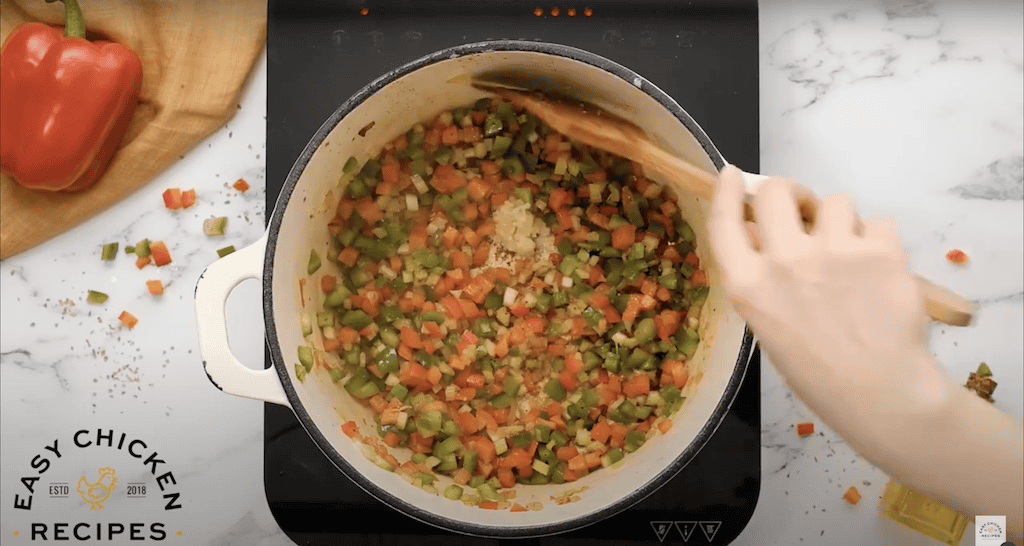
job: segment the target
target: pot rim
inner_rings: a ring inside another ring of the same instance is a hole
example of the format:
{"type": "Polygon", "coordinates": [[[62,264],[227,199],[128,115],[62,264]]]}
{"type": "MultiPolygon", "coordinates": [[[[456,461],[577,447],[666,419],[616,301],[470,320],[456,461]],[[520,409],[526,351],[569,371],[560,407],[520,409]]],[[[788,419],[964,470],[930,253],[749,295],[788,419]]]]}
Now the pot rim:
{"type": "Polygon", "coordinates": [[[690,443],[675,459],[641,487],[594,512],[554,523],[519,527],[482,525],[453,519],[421,508],[382,488],[353,467],[331,444],[313,421],[301,401],[288,373],[277,335],[272,296],[273,273],[277,239],[285,210],[297,183],[314,153],[345,116],[378,90],[405,75],[437,62],[474,54],[507,51],[542,53],[566,58],[599,68],[636,86],[668,110],[686,127],[720,171],[726,164],[724,158],[695,120],[665,92],[632,70],[599,55],[563,44],[517,40],[496,40],[458,45],[438,51],[409,62],[382,75],[345,101],[318,129],[290,169],[269,221],[263,271],[263,292],[266,339],[273,363],[292,409],[303,428],[335,466],[371,496],[413,518],[437,527],[479,537],[520,538],[546,536],[585,527],[623,511],[657,491],[687,465],[717,430],[733,403],[745,376],[753,344],[753,334],[746,327],[733,371],[718,404],[707,421],[690,443]]]}

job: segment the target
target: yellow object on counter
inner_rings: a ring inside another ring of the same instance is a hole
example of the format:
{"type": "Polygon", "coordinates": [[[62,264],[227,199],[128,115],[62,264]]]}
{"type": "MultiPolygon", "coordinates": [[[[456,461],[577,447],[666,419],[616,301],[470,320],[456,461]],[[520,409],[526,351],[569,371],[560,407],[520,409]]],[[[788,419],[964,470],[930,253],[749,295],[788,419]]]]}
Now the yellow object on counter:
{"type": "Polygon", "coordinates": [[[891,519],[950,546],[959,545],[970,521],[959,513],[919,492],[891,479],[887,485],[880,504],[880,511],[891,519]]]}

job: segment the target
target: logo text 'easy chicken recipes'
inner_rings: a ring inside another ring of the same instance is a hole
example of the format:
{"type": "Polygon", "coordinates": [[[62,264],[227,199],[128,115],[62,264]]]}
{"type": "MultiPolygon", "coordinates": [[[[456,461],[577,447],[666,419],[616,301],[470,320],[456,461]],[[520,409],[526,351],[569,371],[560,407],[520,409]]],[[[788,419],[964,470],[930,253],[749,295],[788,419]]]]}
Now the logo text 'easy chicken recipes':
{"type": "Polygon", "coordinates": [[[181,537],[182,531],[170,531],[166,521],[140,521],[140,514],[165,520],[171,512],[183,508],[182,496],[175,476],[159,453],[143,439],[109,429],[80,429],[67,437],[57,437],[30,459],[13,499],[14,509],[56,516],[64,521],[31,521],[25,529],[15,529],[12,534],[27,541],[163,541],[171,535],[181,537]],[[78,514],[80,521],[72,521],[78,514]]]}

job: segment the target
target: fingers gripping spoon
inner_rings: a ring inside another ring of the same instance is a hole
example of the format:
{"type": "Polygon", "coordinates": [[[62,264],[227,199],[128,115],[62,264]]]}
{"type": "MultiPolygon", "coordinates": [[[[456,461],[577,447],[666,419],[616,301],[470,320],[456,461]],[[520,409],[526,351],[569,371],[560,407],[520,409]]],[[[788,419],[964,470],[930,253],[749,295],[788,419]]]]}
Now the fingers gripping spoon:
{"type": "MultiPolygon", "coordinates": [[[[662,175],[658,177],[676,185],[678,189],[709,200],[713,198],[718,176],[701,169],[666,151],[649,139],[639,127],[592,105],[579,101],[557,100],[538,93],[531,93],[487,83],[477,82],[473,85],[484,91],[494,93],[531,112],[554,129],[572,139],[590,146],[610,151],[641,164],[646,170],[662,175]]],[[[968,300],[919,276],[915,276],[930,317],[950,325],[965,326],[970,324],[974,313],[974,305],[968,300]]],[[[799,207],[806,229],[810,230],[814,223],[819,200],[812,194],[799,197],[799,207]]],[[[752,204],[752,195],[748,192],[745,199],[744,213],[747,221],[755,221],[752,204]]],[[[755,183],[769,178],[761,175],[744,173],[746,180],[755,183]]]]}

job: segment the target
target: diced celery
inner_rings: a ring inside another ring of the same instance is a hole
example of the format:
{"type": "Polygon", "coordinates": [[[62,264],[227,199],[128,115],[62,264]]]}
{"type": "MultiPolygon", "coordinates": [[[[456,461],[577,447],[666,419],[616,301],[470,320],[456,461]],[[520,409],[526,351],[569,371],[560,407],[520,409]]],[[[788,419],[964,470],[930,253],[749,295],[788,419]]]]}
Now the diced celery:
{"type": "Polygon", "coordinates": [[[103,245],[101,255],[101,259],[105,261],[113,260],[116,256],[119,247],[119,243],[115,242],[103,245]]]}
{"type": "Polygon", "coordinates": [[[313,366],[313,351],[311,347],[303,345],[298,347],[297,351],[297,355],[300,363],[305,367],[307,372],[311,371],[313,366]]]}

